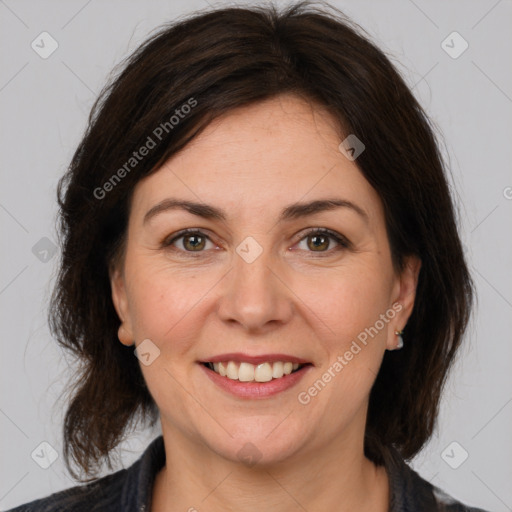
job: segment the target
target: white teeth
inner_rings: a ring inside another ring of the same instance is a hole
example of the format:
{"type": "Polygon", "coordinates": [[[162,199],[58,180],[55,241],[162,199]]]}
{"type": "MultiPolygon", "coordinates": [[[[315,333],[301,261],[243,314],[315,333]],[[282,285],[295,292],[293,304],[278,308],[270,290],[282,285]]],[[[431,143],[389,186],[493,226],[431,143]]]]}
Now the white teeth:
{"type": "Polygon", "coordinates": [[[240,362],[229,361],[227,362],[209,363],[209,367],[222,376],[226,377],[233,380],[238,380],[242,382],[267,382],[273,379],[280,378],[291,373],[299,368],[300,364],[289,362],[267,362],[256,365],[246,362],[240,362]]]}
{"type": "Polygon", "coordinates": [[[275,378],[279,378],[283,376],[284,374],[283,367],[283,363],[281,362],[274,362],[273,366],[272,377],[275,378]]]}
{"type": "Polygon", "coordinates": [[[267,382],[271,380],[272,380],[272,366],[267,362],[265,363],[259,364],[256,368],[254,372],[254,379],[258,382],[267,382]]]}
{"type": "Polygon", "coordinates": [[[238,372],[238,380],[245,382],[249,382],[254,380],[255,374],[255,369],[253,365],[245,362],[241,362],[240,365],[238,372]]]}
{"type": "Polygon", "coordinates": [[[227,377],[233,380],[238,380],[238,367],[236,363],[232,361],[229,361],[227,365],[227,377]]]}

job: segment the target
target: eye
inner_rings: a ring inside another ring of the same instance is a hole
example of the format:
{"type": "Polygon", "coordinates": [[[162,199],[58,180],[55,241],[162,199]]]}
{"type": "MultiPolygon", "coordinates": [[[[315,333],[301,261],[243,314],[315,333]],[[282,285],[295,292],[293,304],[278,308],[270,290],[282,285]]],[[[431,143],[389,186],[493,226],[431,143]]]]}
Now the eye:
{"type": "Polygon", "coordinates": [[[338,246],[335,250],[339,250],[350,247],[350,242],[343,236],[333,231],[323,228],[313,228],[300,240],[299,244],[305,242],[306,244],[306,251],[317,253],[326,253],[331,254],[333,250],[328,250],[331,245],[331,241],[334,240],[338,246]]]}
{"type": "Polygon", "coordinates": [[[208,242],[213,245],[214,245],[208,236],[199,230],[187,229],[178,233],[170,239],[163,241],[163,247],[168,247],[178,252],[197,253],[203,252],[208,242]],[[180,240],[182,241],[176,248],[175,243],[180,240]]]}

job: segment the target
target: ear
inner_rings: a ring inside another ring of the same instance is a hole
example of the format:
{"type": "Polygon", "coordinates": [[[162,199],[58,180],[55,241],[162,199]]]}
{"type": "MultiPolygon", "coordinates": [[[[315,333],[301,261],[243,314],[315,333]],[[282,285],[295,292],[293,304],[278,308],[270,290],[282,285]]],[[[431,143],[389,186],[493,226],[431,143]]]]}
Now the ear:
{"type": "Polygon", "coordinates": [[[109,270],[112,295],[112,300],[117,313],[121,322],[118,333],[118,337],[122,344],[129,346],[134,344],[133,330],[128,305],[128,300],[125,282],[123,272],[117,267],[113,267],[109,270]]]}
{"type": "Polygon", "coordinates": [[[389,326],[386,349],[390,350],[397,349],[398,337],[394,332],[403,330],[413,310],[414,305],[419,274],[421,266],[421,260],[416,256],[412,255],[406,257],[404,263],[404,267],[400,274],[397,278],[393,292],[393,308],[397,313],[393,319],[389,324],[389,326]]]}

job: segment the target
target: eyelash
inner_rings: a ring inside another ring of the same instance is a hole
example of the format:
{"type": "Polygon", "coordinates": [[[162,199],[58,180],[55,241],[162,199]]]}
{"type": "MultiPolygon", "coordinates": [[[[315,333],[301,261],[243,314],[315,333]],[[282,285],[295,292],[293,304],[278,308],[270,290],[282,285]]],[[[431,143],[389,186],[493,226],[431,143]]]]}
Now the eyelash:
{"type": "MultiPolygon", "coordinates": [[[[306,251],[319,255],[317,257],[324,257],[332,255],[333,252],[337,252],[340,250],[350,248],[351,244],[348,239],[336,232],[325,228],[312,228],[304,234],[296,243],[298,243],[310,236],[315,235],[323,235],[336,241],[339,245],[337,249],[324,251],[320,251],[317,253],[314,251],[306,251]]],[[[178,232],[170,239],[163,240],[162,248],[168,248],[177,253],[187,254],[185,257],[197,257],[206,251],[190,251],[182,250],[172,246],[173,243],[187,235],[198,235],[212,241],[208,235],[197,229],[190,228],[178,232]]]]}

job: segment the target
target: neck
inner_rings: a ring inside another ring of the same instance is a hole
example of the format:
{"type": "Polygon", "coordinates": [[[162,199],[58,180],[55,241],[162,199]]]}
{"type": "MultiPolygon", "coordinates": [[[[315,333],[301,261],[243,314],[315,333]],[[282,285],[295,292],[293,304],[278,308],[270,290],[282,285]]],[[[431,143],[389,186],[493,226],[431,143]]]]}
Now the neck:
{"type": "Polygon", "coordinates": [[[321,448],[316,447],[307,453],[296,454],[285,461],[263,467],[256,465],[251,467],[224,458],[186,439],[177,439],[175,431],[166,437],[164,433],[166,456],[166,465],[158,474],[154,485],[151,512],[194,511],[213,512],[231,510],[243,510],[249,512],[269,511],[290,512],[300,510],[335,510],[339,512],[359,511],[388,512],[389,485],[385,468],[376,466],[364,456],[362,443],[358,444],[336,440],[321,448]]]}

